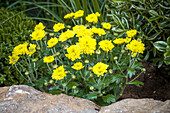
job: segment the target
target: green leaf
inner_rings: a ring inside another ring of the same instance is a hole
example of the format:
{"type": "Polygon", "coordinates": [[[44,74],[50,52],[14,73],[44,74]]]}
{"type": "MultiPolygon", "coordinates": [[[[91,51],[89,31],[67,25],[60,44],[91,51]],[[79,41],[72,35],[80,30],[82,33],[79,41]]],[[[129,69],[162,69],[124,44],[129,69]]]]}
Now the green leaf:
{"type": "Polygon", "coordinates": [[[131,81],[127,84],[133,84],[139,87],[142,85],[144,85],[144,83],[140,81],[134,80],[135,81],[131,81]]]}
{"type": "Polygon", "coordinates": [[[112,103],[116,102],[115,96],[111,94],[109,94],[107,95],[102,97],[103,101],[107,103],[112,103]]]}
{"type": "Polygon", "coordinates": [[[153,42],[154,47],[158,50],[162,52],[165,52],[166,51],[167,43],[163,41],[158,41],[154,43],[153,42]]]}
{"type": "Polygon", "coordinates": [[[86,95],[88,99],[92,100],[97,99],[98,92],[90,92],[90,93],[86,95]]]}
{"type": "Polygon", "coordinates": [[[149,10],[149,14],[153,16],[158,16],[158,13],[154,10],[149,10]]]}
{"type": "Polygon", "coordinates": [[[62,92],[59,90],[54,86],[49,89],[49,93],[54,94],[52,95],[56,94],[60,94],[62,92]]]}
{"type": "Polygon", "coordinates": [[[161,35],[159,34],[163,31],[159,31],[161,32],[158,32],[147,38],[147,40],[152,40],[156,39],[158,35],[161,35]]]}
{"type": "Polygon", "coordinates": [[[136,72],[135,70],[136,69],[130,68],[127,69],[128,73],[130,79],[131,78],[133,74],[134,76],[136,72]]]}
{"type": "Polygon", "coordinates": [[[147,51],[147,53],[144,59],[144,60],[148,60],[149,56],[149,51],[147,51]]]}

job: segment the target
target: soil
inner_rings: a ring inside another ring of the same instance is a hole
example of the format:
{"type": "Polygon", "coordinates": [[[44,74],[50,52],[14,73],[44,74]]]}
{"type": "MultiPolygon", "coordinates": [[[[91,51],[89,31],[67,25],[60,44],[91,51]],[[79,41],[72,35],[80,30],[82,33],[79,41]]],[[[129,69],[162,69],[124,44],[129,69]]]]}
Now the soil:
{"type": "Polygon", "coordinates": [[[136,80],[143,82],[144,84],[143,86],[139,87],[138,87],[134,85],[127,85],[121,98],[119,99],[121,100],[127,98],[133,98],[137,99],[144,98],[152,98],[156,100],[159,100],[164,101],[170,99],[170,75],[168,75],[170,69],[165,69],[165,66],[160,67],[162,68],[157,68],[156,66],[152,66],[151,63],[144,61],[143,62],[144,68],[146,68],[146,70],[145,74],[143,74],[136,80]]]}

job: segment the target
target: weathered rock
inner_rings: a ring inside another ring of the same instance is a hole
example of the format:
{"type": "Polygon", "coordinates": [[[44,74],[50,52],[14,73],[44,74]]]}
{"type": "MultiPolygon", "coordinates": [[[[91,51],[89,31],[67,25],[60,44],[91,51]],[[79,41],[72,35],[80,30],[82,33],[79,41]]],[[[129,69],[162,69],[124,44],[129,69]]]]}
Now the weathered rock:
{"type": "Polygon", "coordinates": [[[100,113],[170,113],[170,100],[168,100],[164,102],[156,100],[150,99],[125,99],[123,100],[122,100],[118,102],[117,102],[105,107],[104,108],[103,106],[99,112],[100,113]]]}
{"type": "Polygon", "coordinates": [[[10,87],[4,87],[0,88],[0,113],[98,113],[96,112],[103,113],[170,113],[170,100],[168,100],[164,102],[156,100],[150,99],[125,99],[112,104],[108,106],[102,107],[97,106],[96,104],[88,100],[83,99],[75,97],[64,95],[66,94],[54,95],[53,95],[41,92],[31,87],[24,85],[14,85],[10,87]]]}
{"type": "Polygon", "coordinates": [[[53,95],[45,93],[43,93],[31,87],[24,85],[12,85],[14,86],[0,88],[0,113],[94,113],[99,112],[96,110],[100,109],[99,106],[96,105],[92,102],[88,100],[82,99],[76,97],[68,96],[64,94],[57,95],[53,95]]]}

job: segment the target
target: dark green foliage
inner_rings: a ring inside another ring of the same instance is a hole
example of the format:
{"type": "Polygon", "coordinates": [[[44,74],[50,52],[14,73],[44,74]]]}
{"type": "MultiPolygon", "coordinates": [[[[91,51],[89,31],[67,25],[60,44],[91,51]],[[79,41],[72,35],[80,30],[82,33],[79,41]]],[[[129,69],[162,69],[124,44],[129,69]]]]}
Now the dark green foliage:
{"type": "Polygon", "coordinates": [[[11,56],[12,50],[15,46],[28,40],[30,40],[30,35],[32,31],[35,26],[36,22],[35,22],[30,19],[24,19],[27,17],[24,14],[16,11],[9,11],[2,8],[0,10],[0,49],[0,84],[1,86],[5,85],[8,86],[14,84],[21,84],[23,81],[17,71],[15,70],[14,66],[10,65],[8,60],[9,60],[8,56],[11,56]]]}
{"type": "Polygon", "coordinates": [[[170,1],[168,0],[114,0],[110,1],[110,2],[107,6],[107,11],[109,12],[108,16],[110,17],[110,21],[114,21],[113,23],[116,28],[121,28],[116,30],[118,30],[119,31],[114,31],[120,34],[125,30],[130,29],[137,29],[137,30],[141,37],[138,37],[144,41],[146,49],[145,52],[145,60],[150,60],[155,62],[152,64],[158,64],[158,67],[161,67],[163,63],[166,60],[164,56],[165,50],[163,51],[159,51],[154,44],[154,43],[158,41],[162,41],[166,42],[170,34],[170,28],[169,30],[170,22],[170,1]]]}

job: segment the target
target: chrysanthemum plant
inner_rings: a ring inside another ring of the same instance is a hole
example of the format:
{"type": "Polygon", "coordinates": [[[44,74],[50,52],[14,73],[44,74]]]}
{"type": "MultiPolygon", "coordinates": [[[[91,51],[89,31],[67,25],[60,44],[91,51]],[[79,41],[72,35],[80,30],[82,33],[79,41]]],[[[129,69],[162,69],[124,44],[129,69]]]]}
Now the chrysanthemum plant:
{"type": "Polygon", "coordinates": [[[48,82],[53,85],[48,86],[49,90],[48,89],[49,93],[56,94],[64,93],[66,94],[91,100],[95,102],[99,105],[107,105],[112,103],[119,99],[125,89],[126,85],[130,84],[134,84],[138,86],[143,85],[143,83],[136,80],[145,70],[142,66],[140,55],[145,49],[144,45],[141,40],[137,38],[137,30],[127,30],[122,37],[113,37],[112,25],[107,22],[99,23],[97,18],[101,15],[98,12],[90,14],[86,17],[85,17],[88,22],[86,25],[82,25],[81,18],[83,17],[84,11],[80,10],[75,13],[72,13],[65,15],[64,19],[72,19],[75,26],[72,27],[67,25],[64,23],[56,23],[53,27],[54,33],[47,33],[44,31],[45,27],[42,23],[36,25],[34,31],[31,35],[33,42],[29,44],[26,42],[17,46],[13,49],[12,56],[9,56],[10,63],[15,66],[23,77],[26,80],[33,85],[37,84],[42,86],[45,81],[44,87],[47,89],[48,82]],[[23,76],[23,71],[19,70],[17,66],[28,67],[27,72],[23,76]],[[24,63],[28,64],[23,66],[24,63]]]}

